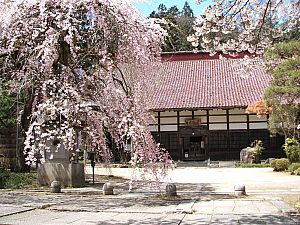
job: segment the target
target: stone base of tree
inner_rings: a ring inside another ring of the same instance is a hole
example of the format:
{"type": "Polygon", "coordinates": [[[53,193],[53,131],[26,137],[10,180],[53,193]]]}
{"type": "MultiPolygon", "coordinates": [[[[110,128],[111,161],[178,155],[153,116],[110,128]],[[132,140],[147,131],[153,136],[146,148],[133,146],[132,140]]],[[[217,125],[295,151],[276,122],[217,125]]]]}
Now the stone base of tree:
{"type": "Polygon", "coordinates": [[[67,162],[47,162],[43,164],[39,167],[38,174],[38,181],[40,185],[50,186],[53,181],[59,181],[61,184],[63,186],[80,187],[84,186],[85,182],[84,165],[80,163],[71,163],[71,164],[67,162]]]}

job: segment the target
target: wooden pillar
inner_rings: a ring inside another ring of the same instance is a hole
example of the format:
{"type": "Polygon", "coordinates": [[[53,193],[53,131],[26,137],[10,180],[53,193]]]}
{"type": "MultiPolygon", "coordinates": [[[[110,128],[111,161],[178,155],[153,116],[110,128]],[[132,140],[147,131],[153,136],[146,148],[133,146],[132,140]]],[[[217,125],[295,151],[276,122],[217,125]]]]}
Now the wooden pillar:
{"type": "Polygon", "coordinates": [[[207,126],[208,132],[209,130],[209,110],[206,110],[207,126]]]}
{"type": "MultiPolygon", "coordinates": [[[[270,133],[268,129],[268,138],[267,149],[271,149],[271,139],[270,141],[271,137],[270,139],[270,133]]],[[[269,114],[267,114],[267,126],[269,126],[269,114]]],[[[277,137],[277,134],[276,135],[277,137]]]]}
{"type": "Polygon", "coordinates": [[[159,142],[161,142],[161,123],[160,112],[158,112],[158,128],[159,142]]]}
{"type": "Polygon", "coordinates": [[[230,124],[229,117],[229,109],[226,109],[226,114],[227,130],[227,151],[228,159],[230,159],[230,135],[229,128],[230,130],[229,122],[230,124]]]}
{"type": "Polygon", "coordinates": [[[183,160],[182,149],[181,150],[180,137],[181,139],[180,134],[180,111],[177,111],[177,142],[178,140],[177,145],[177,150],[179,154],[179,159],[182,160],[183,160]]]}
{"type": "Polygon", "coordinates": [[[179,134],[180,126],[180,111],[177,111],[177,130],[179,134]]]}
{"type": "Polygon", "coordinates": [[[194,119],[195,118],[194,111],[193,109],[192,111],[192,119],[194,119]]]}
{"type": "Polygon", "coordinates": [[[248,113],[246,114],[247,118],[247,128],[248,142],[249,147],[251,143],[250,142],[250,117],[248,113]]]}
{"type": "Polygon", "coordinates": [[[210,158],[211,156],[210,157],[209,144],[209,111],[207,108],[206,113],[207,128],[207,139],[206,154],[206,158],[210,158]]]}

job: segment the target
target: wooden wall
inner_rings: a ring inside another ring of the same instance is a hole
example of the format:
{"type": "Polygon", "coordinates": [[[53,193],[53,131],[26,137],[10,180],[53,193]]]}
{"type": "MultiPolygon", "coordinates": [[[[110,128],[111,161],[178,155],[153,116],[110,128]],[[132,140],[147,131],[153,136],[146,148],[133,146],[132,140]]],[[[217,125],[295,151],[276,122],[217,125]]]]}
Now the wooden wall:
{"type": "Polygon", "coordinates": [[[267,127],[267,116],[258,117],[253,114],[250,115],[245,113],[245,109],[241,108],[234,108],[230,109],[216,109],[169,111],[153,112],[153,123],[149,126],[156,141],[161,143],[171,154],[175,160],[183,159],[179,144],[180,127],[187,126],[187,120],[200,120],[202,126],[206,126],[208,131],[208,137],[207,156],[213,160],[234,160],[239,159],[240,150],[250,145],[254,140],[259,139],[263,141],[266,150],[263,157],[279,157],[284,156],[281,146],[284,142],[283,137],[270,137],[267,127]]]}

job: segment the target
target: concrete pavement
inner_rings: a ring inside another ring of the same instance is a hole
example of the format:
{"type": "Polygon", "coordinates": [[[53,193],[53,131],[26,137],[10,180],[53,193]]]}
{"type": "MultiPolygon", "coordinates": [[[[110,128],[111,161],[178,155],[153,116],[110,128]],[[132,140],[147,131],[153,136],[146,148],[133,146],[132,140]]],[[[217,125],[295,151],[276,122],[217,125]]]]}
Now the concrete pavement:
{"type": "MultiPolygon", "coordinates": [[[[83,188],[63,189],[63,193],[57,194],[49,193],[49,189],[9,191],[0,191],[0,224],[44,224],[48,225],[53,224],[118,224],[200,224],[300,224],[299,213],[293,208],[281,200],[281,195],[300,195],[298,177],[286,174],[274,173],[264,169],[258,170],[244,170],[236,169],[229,170],[209,169],[211,170],[187,168],[188,169],[178,169],[173,172],[180,182],[176,183],[178,191],[178,197],[168,198],[151,189],[149,183],[137,182],[132,192],[128,192],[128,180],[121,178],[106,178],[115,184],[115,194],[111,196],[102,196],[101,187],[106,180],[93,186],[83,188]],[[221,178],[230,177],[230,182],[235,183],[242,179],[246,184],[247,196],[238,198],[233,195],[233,185],[221,178]],[[185,173],[186,184],[181,176],[185,173]],[[259,181],[264,179],[269,182],[263,183],[259,181]],[[208,176],[210,172],[215,178],[208,176]],[[254,176],[258,176],[256,184],[254,176]],[[190,176],[195,176],[194,181],[190,176]],[[230,174],[237,179],[231,178],[230,174]]],[[[113,173],[121,173],[113,169],[113,173]]],[[[162,187],[167,184],[163,182],[162,187]]]]}
{"type": "MultiPolygon", "coordinates": [[[[282,224],[286,225],[295,224],[299,224],[299,217],[291,215],[295,210],[286,211],[289,207],[285,205],[283,206],[280,200],[278,204],[272,201],[267,201],[263,199],[230,199],[206,201],[181,201],[165,206],[141,205],[135,198],[136,206],[127,206],[123,204],[115,205],[115,207],[104,207],[100,200],[98,204],[103,206],[102,209],[95,207],[94,203],[100,199],[97,197],[94,201],[89,203],[85,201],[79,202],[75,205],[69,204],[54,204],[44,209],[29,207],[25,211],[23,206],[19,208],[20,212],[16,214],[16,207],[11,205],[12,213],[9,213],[7,205],[0,205],[0,210],[6,208],[6,215],[0,215],[0,224],[29,225],[41,224],[45,225],[60,224],[70,224],[74,225],[85,224],[162,224],[250,224],[282,224]]],[[[107,198],[105,202],[110,202],[107,198]]]]}
{"type": "Polygon", "coordinates": [[[179,193],[179,196],[175,198],[163,198],[154,193],[149,194],[141,193],[121,193],[111,196],[104,196],[99,193],[99,188],[95,188],[95,192],[91,192],[93,188],[87,188],[87,193],[84,188],[80,192],[77,188],[77,193],[69,192],[65,189],[63,193],[59,194],[54,194],[46,192],[20,192],[16,191],[6,192],[0,192],[1,199],[0,210],[0,224],[16,224],[26,225],[43,224],[47,225],[54,224],[157,224],[247,224],[300,224],[299,218],[296,211],[278,198],[248,196],[241,198],[237,198],[229,194],[221,194],[205,192],[201,193],[179,193]]]}

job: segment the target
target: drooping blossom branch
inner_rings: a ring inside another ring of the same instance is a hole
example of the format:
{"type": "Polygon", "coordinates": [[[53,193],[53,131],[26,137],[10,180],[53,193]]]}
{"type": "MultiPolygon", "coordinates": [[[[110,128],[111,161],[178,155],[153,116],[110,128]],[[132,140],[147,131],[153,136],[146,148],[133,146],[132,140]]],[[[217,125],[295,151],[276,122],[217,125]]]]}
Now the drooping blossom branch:
{"type": "Polygon", "coordinates": [[[68,150],[74,150],[78,128],[84,133],[84,141],[99,153],[105,161],[110,161],[112,152],[107,143],[108,135],[114,140],[118,148],[124,148],[129,139],[133,145],[133,163],[145,163],[145,170],[151,169],[156,178],[159,172],[164,175],[171,162],[169,154],[157,146],[147,128],[150,121],[148,113],[147,84],[149,71],[153,71],[160,59],[160,49],[165,33],[159,26],[141,16],[131,4],[126,1],[116,0],[21,0],[19,1],[0,1],[0,16],[1,20],[0,29],[0,76],[5,80],[15,82],[17,87],[31,90],[33,97],[30,105],[31,115],[27,118],[29,122],[25,143],[25,151],[29,163],[36,160],[36,154],[49,151],[49,143],[56,142],[57,152],[62,146],[68,150]]]}
{"type": "Polygon", "coordinates": [[[237,0],[233,1],[227,0],[214,0],[212,5],[208,6],[200,17],[198,17],[194,25],[194,33],[188,39],[196,49],[199,45],[213,54],[218,51],[228,54],[244,51],[248,51],[251,53],[262,54],[264,51],[275,43],[281,40],[282,36],[293,29],[299,29],[300,2],[297,0],[288,1],[284,0],[237,0]]]}

